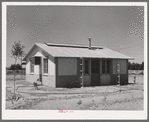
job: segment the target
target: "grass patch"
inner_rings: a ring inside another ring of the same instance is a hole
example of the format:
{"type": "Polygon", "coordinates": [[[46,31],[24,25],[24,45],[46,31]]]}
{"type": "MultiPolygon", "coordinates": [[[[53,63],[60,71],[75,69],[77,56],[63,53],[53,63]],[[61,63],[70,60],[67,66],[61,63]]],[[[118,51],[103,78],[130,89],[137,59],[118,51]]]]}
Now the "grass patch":
{"type": "MultiPolygon", "coordinates": [[[[25,75],[21,74],[20,76],[20,74],[16,74],[15,79],[16,80],[25,80],[26,79],[25,75]]],[[[7,81],[11,81],[14,80],[14,75],[12,74],[10,75],[6,75],[6,79],[7,81]]]]}

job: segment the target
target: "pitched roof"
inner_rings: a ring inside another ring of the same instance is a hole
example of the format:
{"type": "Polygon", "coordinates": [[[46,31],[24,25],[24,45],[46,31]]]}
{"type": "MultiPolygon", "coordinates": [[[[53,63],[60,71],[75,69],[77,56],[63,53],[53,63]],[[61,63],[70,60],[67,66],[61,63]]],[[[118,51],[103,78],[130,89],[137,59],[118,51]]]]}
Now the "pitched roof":
{"type": "MultiPolygon", "coordinates": [[[[34,43],[36,44],[32,47],[36,46],[35,45],[42,49],[46,52],[53,56],[54,57],[76,57],[93,58],[104,58],[121,59],[133,59],[133,58],[120,53],[107,48],[106,47],[92,46],[92,49],[89,49],[88,46],[72,45],[57,44],[49,43],[34,43]]],[[[24,61],[28,55],[28,54],[24,57],[24,61]]],[[[28,52],[29,54],[30,52],[33,48],[28,52]]]]}

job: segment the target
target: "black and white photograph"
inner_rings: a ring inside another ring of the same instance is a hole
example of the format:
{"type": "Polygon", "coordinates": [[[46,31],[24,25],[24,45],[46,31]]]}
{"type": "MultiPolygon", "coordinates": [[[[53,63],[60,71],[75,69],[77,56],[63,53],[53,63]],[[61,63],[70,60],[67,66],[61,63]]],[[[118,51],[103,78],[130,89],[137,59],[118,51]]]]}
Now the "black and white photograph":
{"type": "Polygon", "coordinates": [[[25,3],[17,2],[2,2],[2,13],[2,46],[2,66],[3,70],[2,75],[2,94],[3,98],[2,103],[2,115],[4,119],[89,119],[138,119],[143,119],[147,118],[147,33],[147,2],[128,2],[124,3],[118,2],[109,3],[91,2],[59,2],[55,3],[49,2],[23,2],[25,3]]]}

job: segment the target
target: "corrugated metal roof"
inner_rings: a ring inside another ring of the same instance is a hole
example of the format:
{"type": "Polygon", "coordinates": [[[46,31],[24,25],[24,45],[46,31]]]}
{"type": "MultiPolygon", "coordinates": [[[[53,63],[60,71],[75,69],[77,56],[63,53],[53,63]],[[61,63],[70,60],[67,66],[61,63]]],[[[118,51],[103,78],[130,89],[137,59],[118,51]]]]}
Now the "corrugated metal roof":
{"type": "MultiPolygon", "coordinates": [[[[73,47],[69,45],[63,46],[65,45],[61,46],[59,44],[59,46],[55,44],[51,45],[53,44],[48,43],[48,45],[46,44],[40,43],[36,43],[34,44],[41,48],[46,52],[53,56],[54,57],[76,57],[93,58],[106,58],[123,59],[133,59],[133,58],[120,53],[112,50],[105,47],[104,47],[97,49],[98,47],[95,49],[96,48],[89,50],[91,49],[86,48],[82,48],[78,47],[78,49],[76,45],[73,47]]],[[[86,47],[88,46],[83,46],[86,47]]]]}

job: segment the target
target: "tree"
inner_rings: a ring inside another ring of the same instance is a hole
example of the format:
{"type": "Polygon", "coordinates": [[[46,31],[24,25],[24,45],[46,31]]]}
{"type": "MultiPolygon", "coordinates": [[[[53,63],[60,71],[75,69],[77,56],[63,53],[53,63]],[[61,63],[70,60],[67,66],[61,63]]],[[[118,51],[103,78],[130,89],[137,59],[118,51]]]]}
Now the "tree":
{"type": "Polygon", "coordinates": [[[128,65],[128,69],[131,70],[144,70],[144,62],[142,62],[142,64],[137,63],[133,63],[129,62],[128,65]]]}
{"type": "Polygon", "coordinates": [[[128,62],[128,69],[131,69],[131,62],[128,62]]]}
{"type": "Polygon", "coordinates": [[[22,68],[22,58],[25,54],[26,53],[22,50],[26,47],[22,45],[21,46],[20,42],[21,41],[17,42],[15,41],[13,46],[12,44],[11,54],[15,61],[14,65],[13,69],[14,67],[14,97],[16,97],[15,92],[15,75],[16,71],[15,71],[17,67],[17,65],[16,64],[18,59],[20,59],[21,61],[21,66],[22,68]]]}
{"type": "Polygon", "coordinates": [[[14,45],[12,45],[11,56],[12,54],[12,56],[15,60],[15,66],[16,64],[18,59],[20,59],[21,63],[21,68],[22,66],[22,59],[25,55],[25,51],[22,50],[26,47],[22,45],[21,46],[20,42],[21,41],[17,42],[15,40],[14,45]]]}

